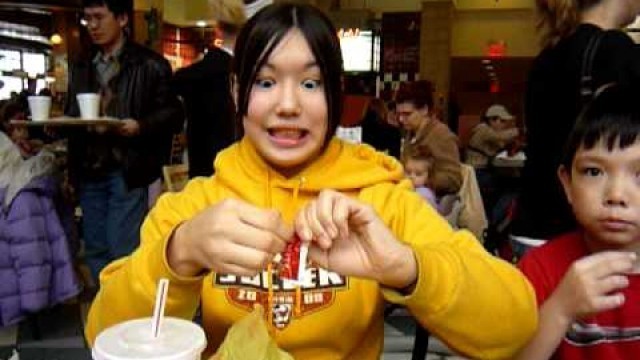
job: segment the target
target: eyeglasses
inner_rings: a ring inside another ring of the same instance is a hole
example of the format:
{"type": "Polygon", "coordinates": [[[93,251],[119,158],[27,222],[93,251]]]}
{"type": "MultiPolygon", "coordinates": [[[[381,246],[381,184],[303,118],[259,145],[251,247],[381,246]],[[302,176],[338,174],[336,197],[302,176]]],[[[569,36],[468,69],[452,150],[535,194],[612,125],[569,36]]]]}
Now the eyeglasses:
{"type": "Polygon", "coordinates": [[[86,14],[81,17],[80,22],[85,27],[95,23],[95,24],[99,24],[103,22],[105,18],[105,16],[100,14],[98,15],[86,15],[86,14]]]}

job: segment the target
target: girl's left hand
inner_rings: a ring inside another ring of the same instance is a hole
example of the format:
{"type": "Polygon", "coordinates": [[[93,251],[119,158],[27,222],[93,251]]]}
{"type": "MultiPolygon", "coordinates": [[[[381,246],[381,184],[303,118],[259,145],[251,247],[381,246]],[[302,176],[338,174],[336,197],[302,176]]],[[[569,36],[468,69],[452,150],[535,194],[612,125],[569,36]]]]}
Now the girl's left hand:
{"type": "Polygon", "coordinates": [[[323,190],[317,199],[309,202],[299,213],[295,220],[296,233],[304,241],[310,242],[309,257],[320,266],[343,275],[372,279],[389,288],[403,289],[415,283],[417,278],[417,265],[412,248],[400,242],[396,238],[378,216],[372,207],[338,192],[330,190],[323,190]]]}

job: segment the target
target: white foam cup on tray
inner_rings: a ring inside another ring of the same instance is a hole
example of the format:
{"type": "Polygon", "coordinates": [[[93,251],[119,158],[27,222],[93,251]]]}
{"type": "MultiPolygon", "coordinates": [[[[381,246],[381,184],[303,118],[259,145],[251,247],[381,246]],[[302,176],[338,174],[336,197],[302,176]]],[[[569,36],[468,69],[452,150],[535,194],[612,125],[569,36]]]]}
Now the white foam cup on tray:
{"type": "Polygon", "coordinates": [[[80,118],[90,120],[95,120],[99,118],[100,102],[100,95],[96,93],[81,93],[76,95],[78,103],[80,112],[80,118]]]}

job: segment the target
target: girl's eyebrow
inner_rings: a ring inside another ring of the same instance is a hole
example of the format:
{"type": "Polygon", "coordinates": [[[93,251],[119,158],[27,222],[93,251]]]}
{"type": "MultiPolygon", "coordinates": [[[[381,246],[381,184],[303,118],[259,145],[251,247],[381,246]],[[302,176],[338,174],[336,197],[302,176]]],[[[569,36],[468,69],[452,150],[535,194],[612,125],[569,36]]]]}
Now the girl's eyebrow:
{"type": "MultiPolygon", "coordinates": [[[[308,62],[303,66],[303,67],[305,71],[310,69],[312,68],[319,67],[319,66],[317,62],[318,61],[312,60],[308,62]]],[[[271,63],[268,62],[263,65],[263,68],[268,68],[268,70],[276,71],[277,70],[277,66],[276,66],[271,63]]]]}

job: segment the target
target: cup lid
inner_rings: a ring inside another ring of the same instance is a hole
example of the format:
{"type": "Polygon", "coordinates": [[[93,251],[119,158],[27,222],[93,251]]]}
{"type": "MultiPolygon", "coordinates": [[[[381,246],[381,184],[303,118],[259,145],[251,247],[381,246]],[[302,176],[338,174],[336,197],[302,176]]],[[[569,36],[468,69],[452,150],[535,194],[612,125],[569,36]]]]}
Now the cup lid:
{"type": "Polygon", "coordinates": [[[99,334],[95,341],[92,351],[93,359],[98,360],[119,360],[142,359],[171,360],[184,360],[199,359],[206,345],[206,337],[201,327],[191,321],[169,317],[164,317],[159,337],[153,338],[151,331],[151,318],[136,319],[112,326],[99,334]]]}

